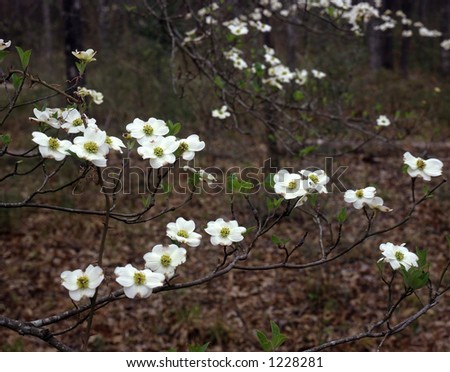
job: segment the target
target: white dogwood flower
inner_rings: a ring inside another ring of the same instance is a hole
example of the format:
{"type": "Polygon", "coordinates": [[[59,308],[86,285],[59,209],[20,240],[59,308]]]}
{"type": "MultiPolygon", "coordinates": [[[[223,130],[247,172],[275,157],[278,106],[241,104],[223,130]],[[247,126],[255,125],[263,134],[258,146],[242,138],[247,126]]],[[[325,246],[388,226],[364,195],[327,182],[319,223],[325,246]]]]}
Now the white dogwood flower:
{"type": "Polygon", "coordinates": [[[83,97],[90,96],[95,104],[99,105],[103,103],[104,98],[103,94],[92,89],[88,89],[84,87],[78,87],[76,93],[78,96],[83,97]]]}
{"type": "Polygon", "coordinates": [[[143,145],[146,143],[151,142],[155,140],[159,137],[166,135],[169,131],[169,129],[165,122],[162,120],[151,117],[146,122],[138,118],[134,119],[133,122],[127,125],[126,129],[130,134],[133,138],[136,138],[139,144],[143,145]]]}
{"type": "Polygon", "coordinates": [[[192,172],[193,173],[198,173],[198,176],[199,174],[201,180],[205,182],[209,185],[210,185],[217,181],[216,177],[213,174],[209,173],[202,169],[199,169],[198,171],[194,168],[193,168],[186,165],[184,167],[183,165],[183,170],[187,171],[188,170],[192,172]]]}
{"type": "Polygon", "coordinates": [[[88,126],[85,131],[83,136],[76,137],[73,141],[75,143],[71,146],[70,150],[76,154],[79,158],[84,159],[90,161],[95,165],[99,167],[105,167],[107,163],[105,156],[109,153],[109,146],[106,141],[107,136],[106,133],[93,126],[88,126]]]}
{"type": "Polygon", "coordinates": [[[305,179],[307,183],[304,188],[309,192],[316,191],[320,193],[328,193],[325,185],[329,182],[329,178],[323,170],[310,171],[308,170],[301,170],[300,173],[305,179]]]}
{"type": "Polygon", "coordinates": [[[11,41],[5,41],[2,39],[0,39],[0,51],[4,50],[5,49],[10,47],[11,43],[11,41]]]}
{"type": "Polygon", "coordinates": [[[379,126],[389,126],[391,123],[389,119],[384,115],[380,115],[377,119],[376,124],[379,126]]]}
{"type": "Polygon", "coordinates": [[[218,118],[220,119],[224,119],[230,116],[231,115],[229,111],[228,113],[228,107],[225,105],[223,105],[220,109],[216,109],[212,111],[212,117],[218,118]]]}
{"type": "Polygon", "coordinates": [[[141,298],[146,298],[150,296],[154,288],[161,287],[165,278],[163,274],[159,273],[155,273],[148,269],[140,270],[137,269],[130,264],[128,264],[124,267],[116,267],[114,272],[117,277],[116,281],[124,287],[124,292],[127,297],[132,299],[137,296],[141,298]]]}
{"type": "Polygon", "coordinates": [[[290,174],[287,170],[283,169],[276,174],[273,179],[275,183],[274,188],[276,193],[281,195],[288,200],[293,199],[304,196],[308,191],[303,186],[302,176],[296,173],[290,174]]]}
{"type": "Polygon", "coordinates": [[[233,220],[227,222],[222,219],[223,218],[219,218],[215,221],[209,221],[205,230],[211,237],[210,241],[212,245],[220,245],[227,246],[233,244],[233,243],[242,241],[244,238],[242,234],[246,232],[246,228],[238,225],[237,221],[233,220]]]}
{"type": "Polygon", "coordinates": [[[71,154],[68,151],[72,145],[71,141],[65,140],[60,140],[53,137],[48,137],[45,133],[34,131],[36,132],[32,132],[32,141],[39,145],[39,152],[43,158],[50,158],[59,161],[63,160],[66,156],[71,154]]]}
{"type": "Polygon", "coordinates": [[[167,164],[173,164],[176,159],[174,152],[179,148],[179,143],[174,136],[169,136],[167,137],[159,137],[155,138],[154,142],[149,142],[142,146],[137,149],[138,154],[142,156],[143,159],[150,159],[150,164],[154,169],[158,169],[167,164]]]}
{"type": "Polygon", "coordinates": [[[430,181],[432,177],[436,177],[442,175],[442,171],[443,163],[439,160],[434,158],[425,160],[419,157],[415,157],[408,152],[406,152],[403,156],[404,163],[408,166],[407,171],[410,177],[422,177],[426,181],[430,181]]]}
{"type": "Polygon", "coordinates": [[[418,256],[410,251],[406,248],[404,243],[399,246],[388,242],[380,245],[380,249],[383,256],[378,262],[385,262],[390,264],[393,270],[397,270],[402,266],[408,271],[412,267],[418,267],[418,256]]]}
{"type": "Polygon", "coordinates": [[[376,191],[375,187],[367,187],[363,189],[353,190],[347,190],[344,195],[344,200],[348,203],[353,203],[354,208],[359,209],[363,208],[363,206],[372,203],[375,196],[376,191]]]}
{"type": "Polygon", "coordinates": [[[317,79],[322,79],[326,77],[326,74],[325,73],[315,69],[312,69],[311,72],[314,78],[315,77],[317,79]]]}
{"type": "Polygon", "coordinates": [[[374,210],[377,210],[383,212],[391,212],[392,210],[393,209],[386,207],[388,206],[384,206],[384,200],[380,197],[376,196],[369,202],[367,204],[368,207],[374,210]]]}
{"type": "Polygon", "coordinates": [[[186,244],[191,247],[197,247],[200,245],[200,241],[202,237],[199,233],[194,232],[195,228],[195,222],[192,220],[186,220],[182,217],[178,217],[176,222],[171,222],[167,224],[167,230],[166,234],[171,240],[186,244]]]}
{"type": "Polygon", "coordinates": [[[84,120],[85,116],[81,114],[78,110],[73,108],[69,108],[62,111],[61,116],[63,123],[61,127],[69,133],[74,133],[72,134],[83,132],[85,131],[85,122],[84,120]]]}
{"type": "Polygon", "coordinates": [[[164,275],[169,279],[173,276],[177,267],[178,266],[186,261],[186,249],[178,247],[176,244],[171,244],[168,246],[164,246],[160,244],[154,246],[151,252],[149,252],[144,255],[145,265],[146,268],[151,270],[156,273],[160,273],[164,275]]]}
{"type": "Polygon", "coordinates": [[[179,142],[179,148],[181,155],[183,159],[189,161],[193,159],[195,155],[195,151],[196,152],[203,150],[205,146],[205,142],[199,140],[199,136],[195,134],[191,135],[185,139],[181,139],[179,142]]]}
{"type": "Polygon", "coordinates": [[[83,62],[88,63],[97,60],[93,57],[95,56],[97,52],[90,48],[85,51],[81,51],[75,50],[77,51],[72,51],[72,54],[78,59],[83,62]]]}
{"type": "Polygon", "coordinates": [[[104,278],[103,270],[97,266],[89,265],[85,271],[78,269],[74,271],[64,271],[60,276],[62,281],[62,285],[69,290],[69,295],[73,301],[78,301],[85,297],[91,298],[94,296],[96,288],[100,285],[104,278]]]}
{"type": "Polygon", "coordinates": [[[120,148],[124,148],[126,147],[122,140],[119,138],[112,136],[108,136],[107,134],[105,141],[109,148],[119,152],[122,153],[123,153],[122,149],[120,148]]]}
{"type": "Polygon", "coordinates": [[[62,111],[58,108],[47,108],[42,111],[41,111],[34,107],[33,112],[35,116],[36,117],[30,117],[29,119],[33,121],[39,122],[47,124],[56,129],[59,129],[61,126],[61,120],[59,120],[61,116],[62,111]]]}

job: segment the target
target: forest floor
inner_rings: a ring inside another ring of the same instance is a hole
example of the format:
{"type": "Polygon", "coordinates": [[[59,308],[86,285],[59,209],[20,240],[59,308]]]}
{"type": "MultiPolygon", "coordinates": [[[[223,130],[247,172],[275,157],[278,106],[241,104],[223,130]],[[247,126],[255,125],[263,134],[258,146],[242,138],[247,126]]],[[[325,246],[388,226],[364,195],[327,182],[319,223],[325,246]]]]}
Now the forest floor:
{"type": "MultiPolygon", "coordinates": [[[[434,197],[419,205],[410,221],[398,229],[370,239],[346,255],[328,264],[307,270],[234,271],[207,284],[181,290],[154,294],[145,300],[119,300],[101,309],[94,318],[90,347],[94,351],[162,351],[172,349],[185,352],[188,345],[209,343],[209,351],[261,351],[254,330],[270,331],[269,320],[275,321],[288,338],[279,351],[299,351],[330,340],[363,332],[367,326],[382,318],[387,305],[387,289],[375,264],[380,257],[379,244],[388,241],[398,244],[405,243],[409,249],[428,249],[432,282],[436,282],[450,255],[445,237],[450,235],[448,222],[449,188],[448,183],[439,188],[434,197]]],[[[66,290],[61,286],[59,276],[62,271],[84,267],[95,260],[103,223],[100,217],[71,215],[49,210],[20,209],[16,210],[3,210],[0,243],[1,276],[0,313],[11,318],[27,321],[45,317],[73,307],[66,290]]],[[[188,261],[179,268],[174,282],[185,282],[210,273],[222,258],[222,249],[210,245],[206,234],[199,229],[220,216],[230,218],[228,196],[203,194],[182,209],[145,224],[127,226],[113,221],[109,232],[104,262],[107,283],[100,287],[100,295],[119,288],[112,275],[115,267],[131,263],[137,267],[143,267],[142,256],[155,245],[165,240],[165,225],[179,216],[196,220],[198,230],[204,237],[200,248],[188,248],[188,261]]],[[[379,193],[393,212],[377,216],[376,227],[383,228],[402,220],[410,206],[410,178],[401,173],[402,153],[395,149],[387,152],[370,146],[363,151],[342,156],[335,160],[337,165],[349,165],[343,180],[349,188],[365,186],[368,180],[377,186],[379,193]]],[[[450,294],[441,298],[440,303],[402,332],[386,339],[380,350],[387,351],[450,351],[450,294]]],[[[319,253],[314,235],[317,227],[299,211],[295,211],[272,232],[276,236],[290,239],[291,244],[298,242],[307,231],[311,236],[292,258],[293,262],[306,262],[317,258],[319,253]]],[[[52,349],[39,340],[0,328],[1,351],[46,351],[52,349]]],[[[281,262],[283,254],[267,235],[259,240],[249,260],[252,265],[281,262]]],[[[349,219],[343,230],[342,245],[348,244],[364,231],[363,214],[349,207],[349,219]]],[[[420,290],[416,296],[410,296],[394,315],[393,324],[412,314],[426,298],[426,291],[420,290]]],[[[345,204],[342,193],[334,192],[320,197],[324,212],[329,212],[331,221],[345,204]]],[[[380,339],[365,339],[330,349],[345,351],[375,351],[380,343],[380,339]]],[[[233,206],[239,223],[247,227],[253,225],[252,217],[238,196],[233,206]]],[[[60,336],[62,341],[75,348],[80,348],[84,325],[60,336]]],[[[222,156],[209,159],[216,167],[230,167],[230,159],[222,156]]],[[[91,204],[88,196],[82,194],[69,197],[74,205],[91,204]]],[[[76,318],[51,327],[51,330],[63,331],[76,324],[76,318]]],[[[434,156],[448,162],[446,146],[435,150],[434,156]]],[[[402,291],[402,281],[397,275],[393,296],[398,297],[402,291]]],[[[248,147],[241,146],[242,154],[233,154],[234,159],[248,156],[248,147]]],[[[424,181],[417,180],[417,194],[421,193],[424,181]]],[[[173,203],[183,199],[184,195],[172,194],[173,203]]],[[[263,208],[266,200],[254,200],[258,208],[263,208]]],[[[139,204],[140,195],[133,199],[139,204]]],[[[433,179],[432,186],[440,182],[433,179]]]]}

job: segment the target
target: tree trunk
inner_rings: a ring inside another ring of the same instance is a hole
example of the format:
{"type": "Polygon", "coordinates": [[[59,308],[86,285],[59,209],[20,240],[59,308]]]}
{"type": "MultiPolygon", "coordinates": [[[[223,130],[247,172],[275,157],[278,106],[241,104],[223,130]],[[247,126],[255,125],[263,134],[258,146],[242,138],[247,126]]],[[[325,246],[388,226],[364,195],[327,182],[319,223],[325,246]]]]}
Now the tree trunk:
{"type": "MultiPolygon", "coordinates": [[[[450,39],[449,34],[450,12],[450,1],[446,0],[442,0],[441,2],[442,18],[441,32],[443,33],[442,40],[450,39]]],[[[445,49],[441,48],[441,69],[444,76],[450,72],[450,51],[445,49]]]]}
{"type": "Polygon", "coordinates": [[[82,34],[81,11],[81,0],[63,0],[63,14],[64,30],[65,46],[66,68],[66,77],[68,82],[68,86],[71,87],[70,91],[73,92],[78,84],[74,79],[79,75],[75,65],[76,60],[71,51],[82,50],[82,34]]]}
{"type": "MultiPolygon", "coordinates": [[[[400,68],[402,73],[403,77],[407,78],[409,74],[409,54],[411,41],[411,37],[402,37],[401,42],[400,68]]],[[[411,0],[402,0],[401,6],[401,10],[405,13],[408,18],[411,18],[412,4],[411,0]]],[[[402,26],[403,30],[407,30],[410,29],[410,26],[402,26]]]]}

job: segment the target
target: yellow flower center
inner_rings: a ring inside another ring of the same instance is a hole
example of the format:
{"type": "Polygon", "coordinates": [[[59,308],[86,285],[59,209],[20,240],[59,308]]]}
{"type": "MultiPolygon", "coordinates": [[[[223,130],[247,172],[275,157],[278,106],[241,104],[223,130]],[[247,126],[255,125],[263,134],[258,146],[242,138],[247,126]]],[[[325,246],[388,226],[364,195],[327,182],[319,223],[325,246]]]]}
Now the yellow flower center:
{"type": "Polygon", "coordinates": [[[165,254],[161,256],[161,261],[160,261],[162,266],[165,267],[166,267],[170,266],[171,262],[171,260],[172,260],[170,256],[166,254],[165,254]]]}
{"type": "Polygon", "coordinates": [[[78,118],[76,119],[72,122],[72,125],[75,127],[80,126],[84,124],[82,119],[80,118],[78,118]]]}
{"type": "Polygon", "coordinates": [[[189,235],[188,234],[185,230],[179,230],[177,233],[177,235],[184,238],[188,238],[189,235]]]}
{"type": "Polygon", "coordinates": [[[424,169],[426,165],[425,161],[419,158],[416,162],[416,165],[419,170],[423,170],[424,169]]]}
{"type": "Polygon", "coordinates": [[[84,143],[84,148],[88,153],[95,154],[97,153],[99,149],[97,144],[95,142],[91,141],[84,143]]]}
{"type": "Polygon", "coordinates": [[[56,151],[60,146],[59,140],[55,138],[49,138],[48,145],[48,146],[50,149],[51,150],[56,151]]]}
{"type": "Polygon", "coordinates": [[[154,154],[158,157],[162,157],[164,154],[164,150],[160,147],[156,147],[154,150],[154,154]]]}
{"type": "Polygon", "coordinates": [[[396,252],[395,253],[395,257],[397,260],[398,261],[402,261],[404,258],[404,254],[402,252],[398,251],[396,252]]]}
{"type": "Polygon", "coordinates": [[[287,188],[290,190],[292,190],[296,188],[297,186],[297,185],[296,181],[290,181],[287,188]]]}
{"type": "Polygon", "coordinates": [[[314,184],[318,184],[319,182],[319,177],[318,179],[317,175],[313,174],[311,174],[310,173],[309,178],[314,184]]]}
{"type": "Polygon", "coordinates": [[[153,129],[151,125],[147,124],[143,126],[143,131],[145,135],[149,136],[153,135],[154,130],[153,129]]]}
{"type": "Polygon", "coordinates": [[[220,236],[223,238],[229,237],[228,236],[230,233],[230,228],[226,227],[223,227],[220,232],[220,236]]]}
{"type": "Polygon", "coordinates": [[[179,146],[180,151],[183,152],[187,151],[189,148],[189,147],[188,143],[184,142],[181,142],[179,146]]]}
{"type": "Polygon", "coordinates": [[[146,282],[146,277],[144,273],[140,272],[136,272],[134,275],[134,281],[135,285],[144,285],[146,282]]]}
{"type": "Polygon", "coordinates": [[[108,136],[107,135],[105,142],[107,143],[105,144],[112,145],[112,139],[108,136]]]}
{"type": "Polygon", "coordinates": [[[355,192],[356,197],[361,198],[364,196],[364,190],[362,189],[360,189],[355,192]]]}
{"type": "Polygon", "coordinates": [[[89,285],[89,278],[85,275],[77,278],[76,282],[78,289],[87,289],[89,285]]]}

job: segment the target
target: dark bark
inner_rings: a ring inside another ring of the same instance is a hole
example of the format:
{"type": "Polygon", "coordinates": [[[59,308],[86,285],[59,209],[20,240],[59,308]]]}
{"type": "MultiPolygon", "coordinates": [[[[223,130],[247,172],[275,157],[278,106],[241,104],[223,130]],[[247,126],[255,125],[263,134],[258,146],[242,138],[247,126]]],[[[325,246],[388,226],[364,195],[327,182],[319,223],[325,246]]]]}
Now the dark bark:
{"type": "MultiPolygon", "coordinates": [[[[441,32],[443,33],[442,40],[450,39],[449,31],[450,15],[450,1],[446,0],[441,0],[442,18],[441,32]]],[[[450,71],[450,51],[441,48],[441,70],[443,74],[448,74],[450,71]]]]}
{"type": "Polygon", "coordinates": [[[81,10],[81,0],[63,0],[63,12],[64,34],[65,47],[66,67],[66,76],[69,86],[73,86],[72,90],[75,90],[74,83],[75,83],[74,79],[79,75],[75,65],[76,60],[72,53],[72,51],[83,49],[82,44],[82,33],[81,10]]]}

